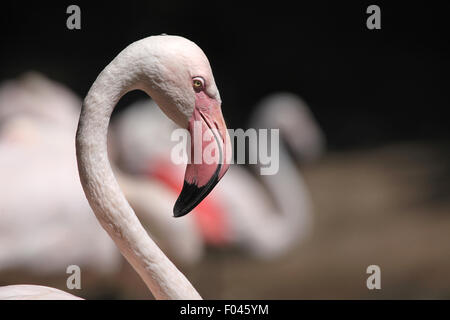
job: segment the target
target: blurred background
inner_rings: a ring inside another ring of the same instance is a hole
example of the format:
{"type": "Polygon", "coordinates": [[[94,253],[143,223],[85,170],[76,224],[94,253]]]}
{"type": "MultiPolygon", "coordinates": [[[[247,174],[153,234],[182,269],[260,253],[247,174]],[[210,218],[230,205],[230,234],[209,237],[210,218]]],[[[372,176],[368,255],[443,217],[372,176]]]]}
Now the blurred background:
{"type": "MultiPolygon", "coordinates": [[[[254,119],[260,122],[275,94],[288,93],[297,109],[310,111],[298,114],[297,132],[290,125],[283,134],[284,118],[262,126],[279,128],[287,146],[286,155],[295,166],[295,174],[287,173],[299,186],[285,190],[306,202],[304,211],[294,212],[307,217],[289,239],[282,231],[269,242],[271,230],[256,234],[240,225],[239,214],[252,215],[252,210],[237,201],[229,222],[231,233],[237,240],[224,241],[209,238],[200,219],[186,223],[184,230],[189,247],[180,249],[181,244],[164,242],[165,232],[175,232],[161,220],[148,219],[148,229],[205,298],[268,299],[371,299],[450,298],[450,128],[446,110],[449,103],[450,44],[447,25],[448,3],[377,2],[381,9],[381,30],[367,30],[366,25],[368,1],[354,4],[329,1],[285,3],[232,4],[225,1],[212,3],[167,1],[77,2],[81,9],[81,30],[68,30],[66,26],[68,2],[4,3],[0,12],[0,33],[2,41],[0,56],[0,174],[0,285],[27,283],[47,285],[66,290],[66,265],[79,264],[82,270],[82,289],[72,293],[86,298],[152,298],[135,272],[125,263],[89,211],[78,184],[71,144],[65,154],[64,146],[72,143],[81,101],[101,70],[127,45],[146,36],[164,33],[184,36],[196,42],[208,56],[223,102],[223,112],[229,128],[250,128],[254,119]],[[366,268],[373,263],[381,268],[381,290],[368,290],[366,268]],[[309,135],[312,142],[299,146],[294,141],[309,135]],[[281,244],[268,255],[263,250],[279,240],[281,244]],[[67,180],[48,179],[52,171],[60,178],[67,172],[67,180]],[[35,213],[39,204],[44,214],[41,219],[35,213]]],[[[144,147],[137,126],[121,124],[137,103],[153,109],[143,92],[130,92],[119,102],[112,119],[111,155],[123,177],[130,201],[145,225],[145,193],[163,180],[168,199],[172,199],[166,176],[155,168],[145,168],[145,164],[160,161],[164,150],[150,150],[137,160],[124,157],[127,145],[144,147]]],[[[244,169],[234,176],[249,179],[253,196],[272,199],[265,216],[286,217],[276,197],[287,195],[274,193],[270,183],[244,169]]],[[[212,194],[223,207],[236,198],[224,190],[238,181],[225,176],[223,189],[212,194]]],[[[151,145],[154,133],[143,122],[143,134],[151,145]]],[[[213,223],[211,228],[221,228],[221,223],[213,223]]]]}

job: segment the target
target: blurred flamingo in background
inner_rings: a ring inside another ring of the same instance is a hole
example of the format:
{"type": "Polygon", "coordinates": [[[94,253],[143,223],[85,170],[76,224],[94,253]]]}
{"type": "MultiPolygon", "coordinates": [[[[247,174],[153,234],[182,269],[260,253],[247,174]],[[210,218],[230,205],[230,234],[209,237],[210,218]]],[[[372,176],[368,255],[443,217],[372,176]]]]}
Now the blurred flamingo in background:
{"type": "MultiPolygon", "coordinates": [[[[309,191],[295,161],[313,161],[323,152],[325,140],[323,134],[309,109],[302,99],[292,94],[284,93],[277,93],[262,100],[250,120],[250,128],[260,129],[279,128],[281,136],[279,150],[279,171],[273,175],[261,175],[261,182],[240,166],[235,165],[229,174],[229,179],[224,180],[217,193],[223,193],[225,209],[228,214],[234,238],[234,242],[241,246],[254,256],[265,259],[271,259],[285,252],[306,238],[312,232],[313,212],[309,191]]],[[[255,152],[256,144],[250,143],[249,152],[255,152]]],[[[261,167],[259,161],[256,170],[261,167]]]]}
{"type": "MultiPolygon", "coordinates": [[[[187,165],[183,190],[177,200],[173,211],[175,216],[185,215],[190,211],[207,195],[228,170],[227,160],[229,156],[226,151],[230,142],[221,110],[221,101],[208,60],[201,49],[194,43],[182,37],[165,35],[146,38],[132,44],[123,50],[100,74],[89,91],[82,108],[76,136],[76,152],[80,179],[87,199],[99,222],[116,244],[122,254],[134,268],[157,299],[197,299],[201,297],[185,277],[164,254],[148,235],[124,196],[116,180],[108,159],[107,148],[107,132],[112,111],[123,94],[137,88],[158,99],[161,107],[178,125],[192,129],[191,120],[200,121],[203,130],[209,130],[216,138],[213,147],[216,154],[220,154],[218,162],[187,165]],[[173,66],[177,68],[177,74],[169,72],[173,66]],[[217,128],[218,132],[212,132],[212,123],[217,128]]],[[[11,298],[59,298],[63,299],[76,297],[55,289],[41,286],[20,285],[0,287],[0,297],[11,298]]],[[[193,149],[201,147],[201,153],[204,146],[192,145],[193,149]]]]}
{"type": "Polygon", "coordinates": [[[110,239],[102,232],[93,216],[79,184],[73,142],[80,102],[76,96],[62,86],[43,77],[36,73],[29,73],[20,79],[4,83],[0,89],[0,176],[2,177],[0,197],[0,271],[28,272],[35,275],[65,274],[67,266],[75,263],[88,270],[95,270],[103,274],[116,272],[120,263],[120,257],[110,239]]]}
{"type": "MultiPolygon", "coordinates": [[[[34,278],[44,276],[55,281],[67,277],[66,270],[70,264],[78,265],[86,276],[83,287],[88,292],[99,287],[99,281],[106,283],[107,279],[118,276],[123,264],[123,260],[111,239],[102,231],[94,217],[80,185],[73,142],[81,103],[80,99],[65,87],[37,73],[28,73],[19,79],[4,82],[0,88],[0,175],[2,179],[0,197],[0,274],[17,278],[34,278]]],[[[153,226],[149,231],[161,247],[168,251],[170,256],[183,265],[191,264],[191,260],[198,260],[200,238],[191,221],[182,219],[175,220],[169,215],[176,196],[157,183],[124,174],[116,169],[116,174],[130,202],[145,225],[153,226]],[[179,237],[163,237],[164,233],[175,234],[179,237]]]]}
{"type": "MultiPolygon", "coordinates": [[[[286,251],[310,233],[312,225],[312,207],[308,190],[296,165],[296,161],[310,161],[318,158],[324,150],[325,140],[322,132],[305,102],[296,95],[288,93],[278,93],[268,97],[259,104],[251,119],[251,128],[280,128],[281,138],[279,171],[276,175],[262,176],[262,181],[256,178],[247,170],[237,165],[232,165],[227,176],[208,198],[199,205],[195,213],[187,218],[194,219],[206,245],[219,246],[238,245],[252,255],[264,259],[271,259],[286,251]]],[[[119,162],[125,171],[135,174],[145,174],[151,179],[157,178],[175,192],[179,192],[179,182],[182,180],[184,165],[175,165],[170,159],[170,152],[175,143],[169,140],[170,135],[175,128],[170,122],[166,121],[154,102],[137,102],[122,113],[113,123],[115,135],[116,147],[120,152],[119,162]],[[149,143],[150,137],[166,138],[166,143],[156,145],[149,143]]],[[[252,152],[255,145],[249,145],[252,152]]]]}

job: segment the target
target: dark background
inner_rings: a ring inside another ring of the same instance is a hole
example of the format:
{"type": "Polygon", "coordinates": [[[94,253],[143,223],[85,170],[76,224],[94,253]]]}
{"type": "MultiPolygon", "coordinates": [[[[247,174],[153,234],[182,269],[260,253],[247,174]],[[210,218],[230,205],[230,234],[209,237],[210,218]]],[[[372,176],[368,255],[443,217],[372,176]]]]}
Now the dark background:
{"type": "MultiPolygon", "coordinates": [[[[223,112],[230,128],[245,127],[249,112],[264,95],[280,90],[292,91],[300,95],[308,102],[327,136],[329,147],[336,150],[374,146],[395,141],[413,140],[444,141],[450,137],[449,121],[445,114],[449,104],[448,88],[450,69],[449,19],[450,3],[398,1],[383,2],[301,1],[286,3],[278,1],[248,3],[223,1],[219,3],[207,1],[128,1],[118,2],[72,2],[46,3],[46,1],[2,3],[0,11],[0,80],[16,77],[28,70],[39,71],[73,89],[80,97],[84,96],[99,72],[125,47],[132,42],[147,36],[162,33],[182,35],[196,42],[208,55],[223,101],[223,112]],[[382,30],[367,30],[366,25],[366,7],[374,3],[381,7],[382,30]],[[81,30],[67,30],[66,25],[66,9],[71,3],[81,6],[81,30]]],[[[125,96],[119,104],[119,111],[135,100],[144,97],[143,93],[132,92],[125,96]]]]}

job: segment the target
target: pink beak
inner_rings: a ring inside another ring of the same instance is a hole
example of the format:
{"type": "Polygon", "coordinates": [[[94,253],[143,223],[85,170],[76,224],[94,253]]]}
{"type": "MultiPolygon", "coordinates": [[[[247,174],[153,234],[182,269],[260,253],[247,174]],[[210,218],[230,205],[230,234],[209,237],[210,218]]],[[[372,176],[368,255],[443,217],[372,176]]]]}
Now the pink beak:
{"type": "Polygon", "coordinates": [[[188,130],[191,136],[191,151],[190,160],[186,168],[184,182],[182,190],[175,204],[173,211],[175,217],[180,217],[188,213],[196,207],[212,190],[229,168],[231,156],[231,144],[226,125],[222,115],[220,103],[205,96],[201,96],[196,102],[196,106],[189,122],[188,130]]]}

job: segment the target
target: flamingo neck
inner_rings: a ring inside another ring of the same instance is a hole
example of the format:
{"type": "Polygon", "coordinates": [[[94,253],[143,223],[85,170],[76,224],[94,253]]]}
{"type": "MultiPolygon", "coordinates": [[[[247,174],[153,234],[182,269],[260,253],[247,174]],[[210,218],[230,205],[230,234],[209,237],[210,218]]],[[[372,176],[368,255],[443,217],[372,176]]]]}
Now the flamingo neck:
{"type": "Polygon", "coordinates": [[[283,141],[280,141],[279,150],[279,171],[274,175],[262,175],[262,179],[269,191],[273,196],[276,203],[280,210],[279,221],[283,226],[283,237],[288,241],[290,237],[305,236],[310,228],[311,222],[311,205],[309,197],[309,192],[303,179],[292,158],[286,149],[283,141]]]}
{"type": "MultiPolygon", "coordinates": [[[[114,241],[122,254],[134,268],[146,284],[156,299],[201,299],[201,297],[185,277],[166,256],[149,236],[134,213],[121,190],[112,171],[108,158],[107,149],[107,134],[110,118],[115,105],[126,92],[136,89],[141,89],[138,70],[133,63],[133,51],[128,50],[125,54],[121,53],[104,69],[93,84],[84,101],[81,112],[76,138],[76,150],[80,179],[86,196],[97,218],[102,226],[114,241]]],[[[133,50],[138,49],[134,45],[133,50]]]]}

